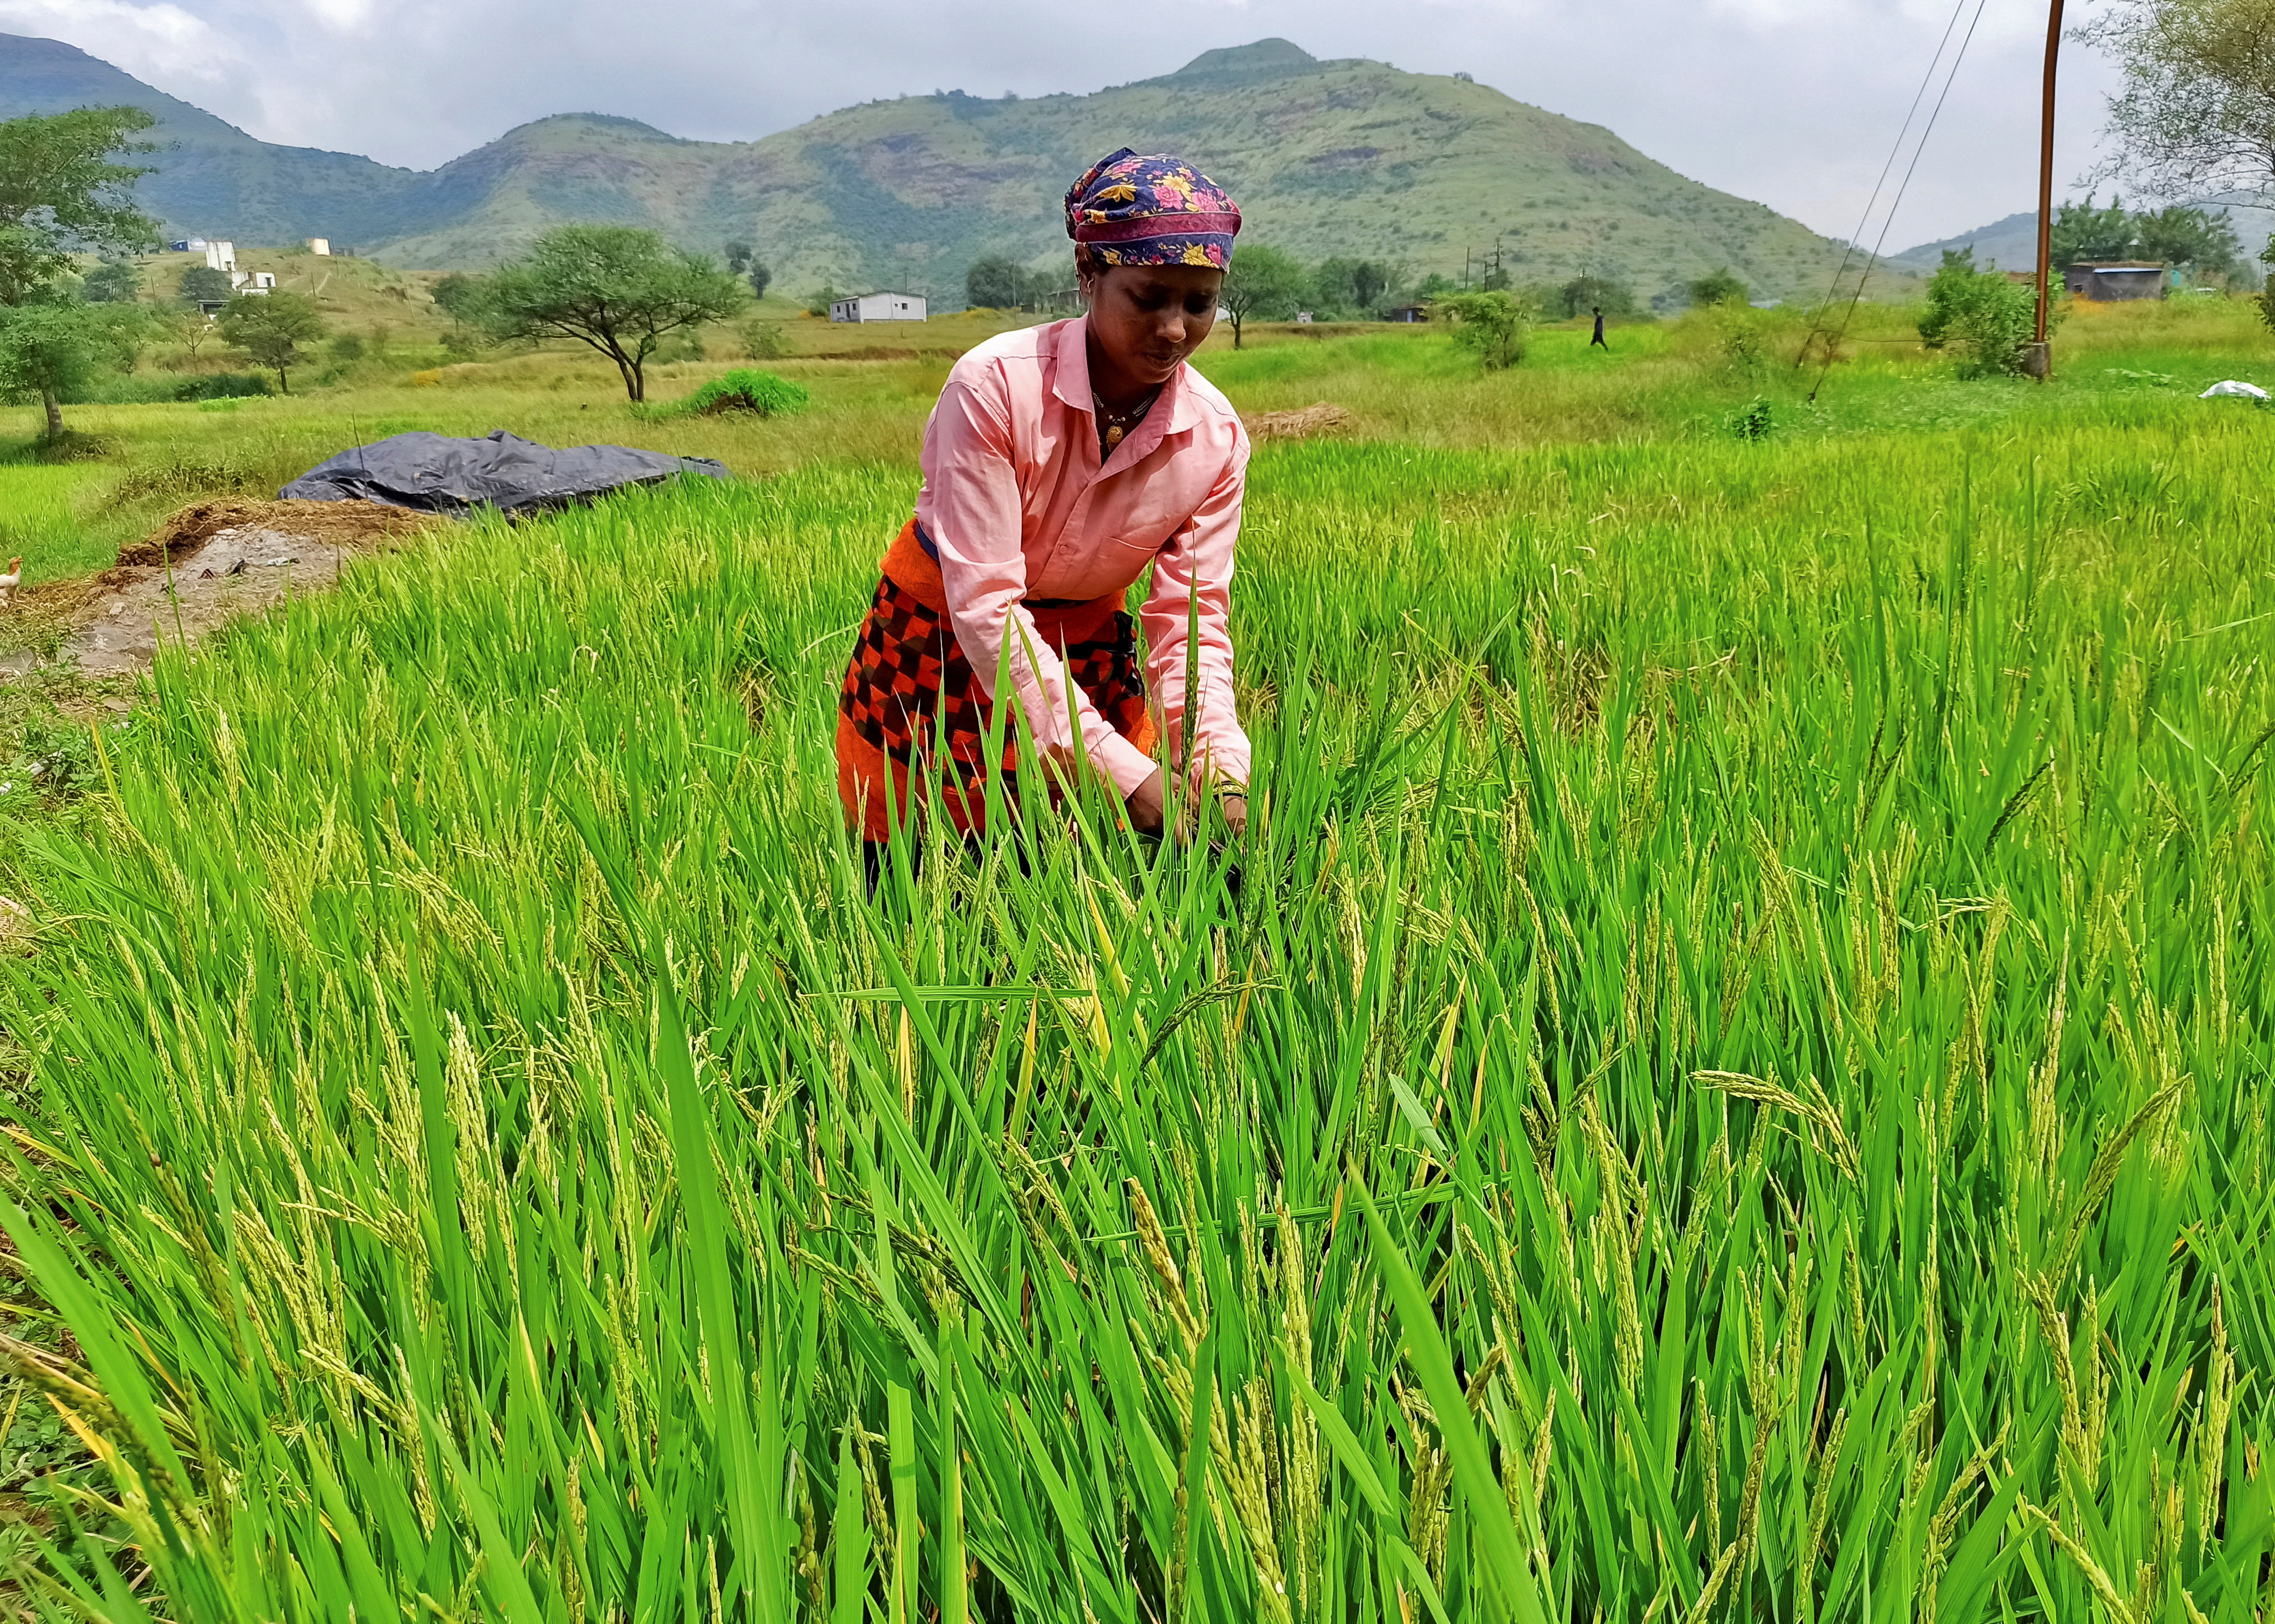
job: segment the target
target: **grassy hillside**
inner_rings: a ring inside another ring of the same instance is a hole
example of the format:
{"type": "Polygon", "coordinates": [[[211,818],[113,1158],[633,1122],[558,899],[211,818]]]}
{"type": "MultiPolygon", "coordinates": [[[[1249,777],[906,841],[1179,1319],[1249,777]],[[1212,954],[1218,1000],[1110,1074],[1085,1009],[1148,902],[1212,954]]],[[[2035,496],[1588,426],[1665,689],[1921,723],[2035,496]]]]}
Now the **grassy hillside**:
{"type": "Polygon", "coordinates": [[[151,107],[177,147],[157,155],[147,195],[174,227],[258,243],[323,233],[411,268],[480,267],[564,219],[650,224],[701,249],[739,237],[755,242],[789,288],[910,283],[952,304],[972,258],[1005,248],[1042,264],[1066,255],[1059,201],[1070,178],[1115,146],[1180,149],[1241,198],[1253,235],[1310,257],[1360,253],[1455,276],[1499,242],[1518,282],[1599,271],[1652,292],[1727,264],[1765,296],[1801,297],[1824,284],[1838,247],[1768,208],[1692,182],[1604,130],[1515,102],[1491,87],[1361,59],[1320,62],[1284,40],[1206,53],[1175,74],[1083,95],[989,100],[956,93],[862,104],[751,143],[688,142],[631,120],[581,113],[537,121],[425,175],[259,141],[63,45],[11,40],[0,55],[0,114],[121,100],[151,107]]]}

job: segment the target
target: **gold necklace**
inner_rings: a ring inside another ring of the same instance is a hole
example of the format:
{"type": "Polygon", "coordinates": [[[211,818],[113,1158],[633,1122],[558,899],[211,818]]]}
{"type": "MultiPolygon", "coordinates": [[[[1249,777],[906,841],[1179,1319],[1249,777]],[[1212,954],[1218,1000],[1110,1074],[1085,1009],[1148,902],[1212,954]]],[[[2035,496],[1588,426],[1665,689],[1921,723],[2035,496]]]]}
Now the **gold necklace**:
{"type": "Polygon", "coordinates": [[[1130,429],[1140,422],[1158,399],[1161,390],[1158,389],[1135,408],[1121,412],[1115,412],[1107,406],[1101,397],[1093,391],[1093,408],[1102,426],[1101,436],[1107,456],[1119,446],[1130,429]]]}

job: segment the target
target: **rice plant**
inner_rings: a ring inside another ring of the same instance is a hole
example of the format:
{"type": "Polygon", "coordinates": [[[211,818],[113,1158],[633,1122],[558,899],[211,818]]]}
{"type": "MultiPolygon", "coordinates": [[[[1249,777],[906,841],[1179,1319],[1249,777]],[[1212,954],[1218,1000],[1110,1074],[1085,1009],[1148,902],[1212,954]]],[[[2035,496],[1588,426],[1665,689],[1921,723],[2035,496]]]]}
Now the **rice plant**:
{"type": "Polygon", "coordinates": [[[101,829],[42,846],[33,942],[6,963],[5,1010],[38,1102],[11,1126],[2,1222],[72,1343],[8,1348],[108,1469],[110,1488],[51,1496],[20,1595],[46,1618],[969,1620],[2257,1620],[2269,1604],[2275,942],[2264,429],[2241,416],[2158,435],[2075,423],[2037,437],[1570,447],[1505,454],[1303,445],[1261,453],[1235,605],[1259,775],[1249,843],[1142,843],[1092,805],[971,855],[919,826],[872,903],[835,807],[830,701],[878,556],[913,494],[904,468],[820,464],[764,484],[643,494],[512,532],[471,527],[160,674],[140,742],[107,756],[101,829]]]}

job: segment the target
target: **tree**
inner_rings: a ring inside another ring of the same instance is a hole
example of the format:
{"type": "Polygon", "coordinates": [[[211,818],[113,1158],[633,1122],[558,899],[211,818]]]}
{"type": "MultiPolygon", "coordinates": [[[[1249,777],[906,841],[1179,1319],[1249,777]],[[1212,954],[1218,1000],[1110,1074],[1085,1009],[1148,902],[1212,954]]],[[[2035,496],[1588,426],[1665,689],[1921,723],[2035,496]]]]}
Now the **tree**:
{"type": "Polygon", "coordinates": [[[1482,366],[1490,371],[1515,366],[1523,358],[1526,335],[1533,319],[1532,306],[1509,291],[1495,289],[1454,295],[1436,301],[1435,309],[1456,321],[1455,341],[1478,353],[1482,366]]]}
{"type": "Polygon", "coordinates": [[[754,298],[762,298],[773,279],[773,273],[766,263],[753,255],[748,262],[744,273],[744,279],[751,289],[754,298]]]}
{"type": "Polygon", "coordinates": [[[2071,264],[2120,260],[2132,254],[2136,233],[2134,217],[2122,205],[2121,199],[2114,199],[2108,208],[2097,208],[2090,193],[2082,202],[2068,200],[2059,207],[2050,233],[2051,262],[2056,274],[2071,264]]]}
{"type": "Polygon", "coordinates": [[[1372,314],[1384,303],[1395,278],[1392,267],[1381,261],[1339,255],[1321,262],[1312,272],[1312,291],[1316,305],[1331,311],[1357,314],[1372,314]]]}
{"type": "Polygon", "coordinates": [[[451,317],[455,325],[465,325],[477,321],[483,289],[480,279],[457,272],[451,272],[439,277],[430,289],[430,296],[434,303],[451,317]]]}
{"type": "Polygon", "coordinates": [[[2263,193],[2275,187],[2275,0],[2115,0],[2112,8],[2076,34],[2119,64],[2122,88],[2107,104],[2106,132],[2113,153],[2101,172],[2130,177],[2153,195],[2203,197],[2243,190],[2263,193]]]}
{"type": "MultiPolygon", "coordinates": [[[[151,148],[132,139],[155,121],[142,110],[120,107],[0,120],[0,307],[15,310],[48,306],[54,286],[68,273],[74,249],[126,253],[155,243],[155,223],[134,207],[131,189],[146,170],[114,162],[115,157],[151,148]]],[[[64,376],[60,360],[79,341],[64,336],[73,319],[43,314],[28,319],[11,344],[11,375],[19,379],[64,376]]],[[[38,388],[50,438],[63,434],[59,389],[42,383],[38,388]]]]}
{"type": "Polygon", "coordinates": [[[48,439],[62,439],[64,431],[63,397],[76,394],[102,366],[102,340],[87,306],[54,303],[0,306],[0,397],[12,404],[35,400],[46,410],[48,439]]]}
{"type": "Polygon", "coordinates": [[[140,274],[138,265],[129,260],[106,260],[86,276],[84,285],[84,297],[87,302],[132,305],[140,298],[140,274]]]}
{"type": "Polygon", "coordinates": [[[200,265],[187,268],[181,273],[177,290],[178,297],[183,303],[193,305],[229,299],[234,291],[227,273],[208,266],[200,265]]]}
{"type": "Polygon", "coordinates": [[[1750,291],[1746,283],[1727,268],[1723,268],[1692,280],[1686,285],[1690,302],[1694,307],[1707,308],[1727,305],[1743,305],[1749,301],[1750,291]]]}
{"type": "Polygon", "coordinates": [[[1584,273],[1557,287],[1551,307],[1565,320],[1601,309],[1606,317],[1626,317],[1636,313],[1637,301],[1633,291],[1622,283],[1584,273]]]}
{"type": "Polygon", "coordinates": [[[1024,268],[1004,255],[988,254],[975,260],[967,268],[965,281],[966,301],[970,306],[999,309],[1017,309],[1027,304],[1032,297],[1034,279],[1024,268]]]}
{"type": "Polygon", "coordinates": [[[1927,346],[1943,350],[1956,345],[1964,351],[1961,375],[1983,376],[2022,372],[2024,347],[2029,343],[2034,328],[2036,290],[2030,284],[2012,281],[2002,272],[1978,270],[1971,249],[1943,252],[1940,266],[1929,283],[1924,311],[1916,326],[1927,346]]]}
{"type": "Polygon", "coordinates": [[[669,247],[657,232],[636,228],[590,224],[561,226],[541,235],[525,258],[503,266],[488,279],[482,319],[502,338],[572,337],[607,356],[616,365],[631,402],[645,400],[645,366],[666,335],[733,314],[747,299],[742,282],[699,255],[669,247]]]}
{"type": "Polygon", "coordinates": [[[1220,294],[1220,302],[1232,321],[1236,350],[1241,346],[1243,323],[1251,317],[1266,320],[1290,318],[1309,290],[1310,280],[1301,266],[1289,254],[1267,245],[1255,244],[1236,248],[1220,294]]]}
{"type": "Polygon", "coordinates": [[[2181,268],[2197,276],[2237,277],[2242,271],[2242,247],[2228,215],[2192,207],[2172,206],[2158,211],[2136,213],[2135,219],[2136,251],[2143,257],[2181,268]]]}
{"type": "Polygon", "coordinates": [[[276,372],[281,393],[289,394],[288,368],[303,359],[299,346],[320,342],[326,335],[326,323],[314,301],[303,295],[281,291],[258,296],[240,296],[233,299],[218,321],[223,341],[259,365],[276,372]]]}
{"type": "Polygon", "coordinates": [[[739,241],[730,241],[723,245],[722,255],[727,270],[731,274],[739,276],[745,273],[753,257],[753,250],[749,243],[739,241]]]}

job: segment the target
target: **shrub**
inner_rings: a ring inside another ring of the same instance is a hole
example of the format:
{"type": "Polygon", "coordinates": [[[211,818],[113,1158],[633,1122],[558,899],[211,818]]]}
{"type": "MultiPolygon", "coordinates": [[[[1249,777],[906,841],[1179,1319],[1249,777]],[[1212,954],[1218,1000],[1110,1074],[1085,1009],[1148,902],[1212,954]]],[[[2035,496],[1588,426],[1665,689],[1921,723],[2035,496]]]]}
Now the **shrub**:
{"type": "Polygon", "coordinates": [[[1745,305],[1749,299],[1749,290],[1746,283],[1725,268],[1694,279],[1687,284],[1687,291],[1692,306],[1704,308],[1732,305],[1745,305]]]}
{"type": "Polygon", "coordinates": [[[770,373],[753,369],[734,369],[707,383],[674,408],[675,414],[713,415],[731,412],[749,412],[762,417],[782,416],[802,409],[810,403],[810,393],[802,386],[770,373]]]}
{"type": "Polygon", "coordinates": [[[1958,348],[1962,353],[1960,375],[1972,377],[2021,374],[2024,348],[2030,341],[2035,318],[2036,288],[2011,281],[1999,272],[1977,270],[1969,250],[1944,251],[1941,265],[1929,283],[1924,309],[1916,324],[1923,341],[1931,349],[1958,348]]]}
{"type": "Polygon", "coordinates": [[[744,324],[740,334],[743,347],[747,357],[753,359],[779,359],[790,355],[790,348],[778,321],[754,320],[744,324]]]}
{"type": "Polygon", "coordinates": [[[256,374],[211,374],[190,378],[178,384],[172,397],[177,401],[192,402],[264,397],[276,392],[267,375],[256,374]]]}
{"type": "Polygon", "coordinates": [[[1505,291],[1493,290],[1455,295],[1435,301],[1434,310],[1452,318],[1456,324],[1454,333],[1455,342],[1478,352],[1483,366],[1487,370],[1504,369],[1521,362],[1525,351],[1525,337],[1533,319],[1532,306],[1505,291]]]}

